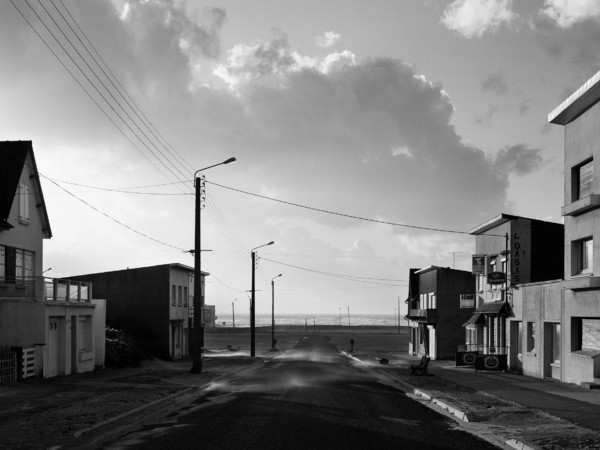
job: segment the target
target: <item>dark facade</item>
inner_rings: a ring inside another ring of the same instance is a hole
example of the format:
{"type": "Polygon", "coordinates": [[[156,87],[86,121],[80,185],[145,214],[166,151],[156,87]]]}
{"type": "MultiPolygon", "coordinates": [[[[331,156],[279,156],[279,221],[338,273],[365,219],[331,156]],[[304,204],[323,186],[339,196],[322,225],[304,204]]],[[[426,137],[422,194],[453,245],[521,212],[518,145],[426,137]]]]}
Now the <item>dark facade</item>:
{"type": "Polygon", "coordinates": [[[429,356],[433,359],[454,359],[457,346],[463,343],[464,339],[462,324],[466,322],[473,313],[475,304],[464,299],[471,298],[475,288],[475,278],[471,272],[432,266],[424,269],[410,269],[409,284],[408,313],[406,318],[409,322],[410,332],[409,353],[419,356],[429,356]]]}
{"type": "MultiPolygon", "coordinates": [[[[189,355],[190,325],[193,312],[193,284],[194,268],[180,264],[167,264],[154,266],[101,273],[80,275],[70,278],[94,283],[94,296],[107,300],[107,311],[106,322],[108,326],[125,330],[140,338],[147,351],[154,355],[165,358],[181,358],[189,355]]],[[[202,287],[207,273],[202,272],[202,287]]]]}

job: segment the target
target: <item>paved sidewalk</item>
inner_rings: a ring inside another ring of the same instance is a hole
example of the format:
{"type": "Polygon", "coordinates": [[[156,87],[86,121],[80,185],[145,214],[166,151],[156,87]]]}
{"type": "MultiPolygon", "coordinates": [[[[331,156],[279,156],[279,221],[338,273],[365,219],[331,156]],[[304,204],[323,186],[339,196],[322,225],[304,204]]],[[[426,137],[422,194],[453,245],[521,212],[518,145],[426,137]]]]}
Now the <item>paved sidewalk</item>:
{"type": "Polygon", "coordinates": [[[458,367],[451,361],[431,361],[428,368],[429,376],[410,376],[410,365],[417,365],[420,359],[403,353],[392,353],[386,352],[371,354],[355,352],[351,356],[371,365],[383,373],[399,382],[406,391],[428,400],[430,404],[436,405],[462,421],[479,423],[485,427],[473,427],[480,432],[485,429],[501,437],[507,446],[522,449],[570,449],[577,448],[600,449],[600,391],[585,389],[575,385],[510,373],[477,371],[472,368],[458,367]]]}
{"type": "Polygon", "coordinates": [[[490,372],[476,371],[471,368],[457,368],[453,363],[433,361],[431,365],[431,373],[457,384],[494,395],[499,398],[530,408],[540,410],[553,416],[562,418],[585,427],[600,431],[600,390],[590,390],[571,384],[562,383],[557,381],[536,378],[528,376],[501,372],[490,372]]]}

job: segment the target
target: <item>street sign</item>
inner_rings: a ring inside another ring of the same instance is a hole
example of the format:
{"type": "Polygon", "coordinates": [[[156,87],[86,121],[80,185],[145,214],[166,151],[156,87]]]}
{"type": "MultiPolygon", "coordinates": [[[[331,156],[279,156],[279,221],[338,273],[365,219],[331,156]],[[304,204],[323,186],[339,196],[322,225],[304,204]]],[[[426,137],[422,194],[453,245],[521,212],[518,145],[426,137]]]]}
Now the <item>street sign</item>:
{"type": "Polygon", "coordinates": [[[506,274],[503,272],[491,272],[487,274],[487,283],[493,285],[503,284],[506,283],[506,274]]]}

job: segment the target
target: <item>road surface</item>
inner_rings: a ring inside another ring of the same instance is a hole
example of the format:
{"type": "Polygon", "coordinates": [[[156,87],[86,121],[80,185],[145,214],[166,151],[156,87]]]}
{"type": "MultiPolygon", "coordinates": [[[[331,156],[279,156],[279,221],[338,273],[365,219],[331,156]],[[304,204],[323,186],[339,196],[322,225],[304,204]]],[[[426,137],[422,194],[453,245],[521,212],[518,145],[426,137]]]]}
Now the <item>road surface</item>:
{"type": "Polygon", "coordinates": [[[317,335],[302,338],[294,348],[264,362],[258,362],[235,374],[219,379],[206,388],[196,391],[171,403],[128,419],[79,442],[79,447],[111,449],[330,449],[491,449],[497,447],[462,430],[450,419],[409,398],[403,393],[379,381],[375,372],[341,354],[327,336],[317,335]]]}

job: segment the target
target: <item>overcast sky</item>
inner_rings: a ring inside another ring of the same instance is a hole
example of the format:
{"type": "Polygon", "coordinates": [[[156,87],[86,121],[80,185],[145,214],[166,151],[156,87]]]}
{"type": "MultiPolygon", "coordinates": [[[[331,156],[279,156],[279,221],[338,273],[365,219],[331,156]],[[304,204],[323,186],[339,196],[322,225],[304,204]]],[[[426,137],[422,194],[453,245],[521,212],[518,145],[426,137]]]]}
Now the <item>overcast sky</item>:
{"type": "Polygon", "coordinates": [[[194,247],[193,172],[235,156],[238,162],[206,170],[206,207],[202,213],[202,249],[203,270],[210,272],[205,302],[216,305],[219,320],[230,320],[232,301],[240,314],[247,309],[251,277],[250,250],[273,240],[276,244],[260,249],[257,276],[257,312],[271,312],[271,278],[283,273],[276,281],[276,311],[311,315],[323,313],[392,313],[407,296],[408,268],[435,265],[470,270],[475,239],[467,231],[502,212],[560,223],[563,200],[563,128],[547,124],[547,115],[600,68],[600,4],[595,0],[370,0],[230,0],[204,1],[15,0],[0,2],[0,140],[32,140],[54,237],[45,243],[44,267],[57,277],[177,262],[193,267],[193,257],[184,251],[194,247]]]}

